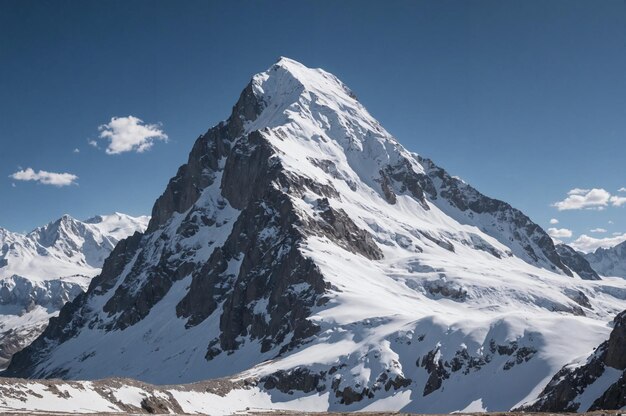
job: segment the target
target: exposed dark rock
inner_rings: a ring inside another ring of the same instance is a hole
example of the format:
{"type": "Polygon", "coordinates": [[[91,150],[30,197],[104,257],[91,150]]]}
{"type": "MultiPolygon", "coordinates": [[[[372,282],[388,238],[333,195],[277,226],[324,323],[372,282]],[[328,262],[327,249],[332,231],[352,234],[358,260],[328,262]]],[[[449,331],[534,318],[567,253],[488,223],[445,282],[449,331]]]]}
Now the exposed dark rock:
{"type": "Polygon", "coordinates": [[[364,388],[358,391],[349,386],[341,390],[336,390],[335,393],[336,397],[340,398],[340,403],[342,404],[349,405],[355,402],[358,402],[362,400],[366,397],[373,398],[375,394],[368,389],[369,388],[364,388]]]}
{"type": "Polygon", "coordinates": [[[172,409],[170,409],[170,404],[169,402],[154,396],[150,396],[142,399],[140,403],[142,409],[146,411],[149,414],[168,414],[172,412],[172,409]]]}
{"type": "Polygon", "coordinates": [[[581,411],[603,409],[618,409],[624,406],[626,394],[625,376],[624,375],[597,398],[590,409],[580,409],[580,403],[575,400],[582,393],[600,377],[605,373],[607,366],[620,370],[626,370],[626,310],[614,318],[614,327],[608,340],[601,344],[587,360],[586,364],[574,367],[568,366],[563,367],[551,380],[542,392],[536,402],[520,410],[546,412],[581,411]]]}
{"type": "Polygon", "coordinates": [[[555,246],[556,250],[564,264],[579,275],[582,278],[586,280],[601,280],[600,276],[594,271],[587,260],[579,253],[570,247],[564,244],[559,244],[555,246]]]}
{"type": "Polygon", "coordinates": [[[284,393],[287,393],[294,390],[306,393],[316,390],[320,387],[320,382],[324,379],[325,373],[319,374],[312,373],[308,370],[300,368],[287,371],[279,371],[261,379],[260,382],[264,384],[264,388],[269,390],[276,389],[284,393]]]}
{"type": "Polygon", "coordinates": [[[589,309],[593,309],[593,308],[588,297],[581,291],[580,290],[566,289],[564,292],[565,295],[581,306],[589,309]]]}
{"type": "Polygon", "coordinates": [[[423,391],[423,396],[426,396],[440,388],[445,379],[449,378],[450,374],[445,365],[443,360],[437,358],[439,353],[439,348],[436,348],[428,353],[428,354],[421,359],[421,366],[425,368],[429,375],[429,377],[423,391]]]}
{"type": "Polygon", "coordinates": [[[388,202],[395,203],[395,194],[401,194],[408,193],[418,201],[424,209],[428,210],[430,209],[426,201],[426,197],[425,192],[432,196],[436,196],[436,191],[432,182],[425,175],[416,173],[407,159],[404,159],[394,166],[388,165],[384,170],[380,172],[381,178],[381,188],[388,202]]]}
{"type": "Polygon", "coordinates": [[[384,258],[382,252],[368,232],[359,228],[348,216],[342,209],[336,210],[331,207],[327,198],[322,198],[317,201],[317,205],[320,212],[321,221],[311,224],[307,228],[309,233],[321,235],[325,236],[347,250],[358,253],[369,259],[376,260],[384,258]]]}
{"type": "Polygon", "coordinates": [[[607,344],[606,353],[605,364],[611,367],[622,370],[626,369],[626,311],[622,311],[613,321],[614,325],[607,344]]]}
{"type": "Polygon", "coordinates": [[[480,369],[492,361],[495,355],[504,356],[509,356],[513,357],[504,363],[503,370],[509,370],[514,366],[530,360],[537,351],[533,348],[524,346],[520,347],[517,341],[512,341],[507,344],[497,344],[492,338],[488,345],[488,353],[476,355],[476,356],[471,355],[466,348],[462,348],[456,351],[455,355],[449,362],[439,357],[439,347],[436,348],[417,360],[416,365],[425,368],[429,375],[423,393],[424,397],[425,396],[441,388],[445,380],[449,378],[452,373],[461,372],[465,375],[480,369]]]}
{"type": "Polygon", "coordinates": [[[432,280],[428,281],[424,281],[423,285],[429,295],[438,296],[458,301],[462,301],[466,299],[467,295],[467,291],[457,283],[453,282],[448,282],[444,280],[432,280]]]}

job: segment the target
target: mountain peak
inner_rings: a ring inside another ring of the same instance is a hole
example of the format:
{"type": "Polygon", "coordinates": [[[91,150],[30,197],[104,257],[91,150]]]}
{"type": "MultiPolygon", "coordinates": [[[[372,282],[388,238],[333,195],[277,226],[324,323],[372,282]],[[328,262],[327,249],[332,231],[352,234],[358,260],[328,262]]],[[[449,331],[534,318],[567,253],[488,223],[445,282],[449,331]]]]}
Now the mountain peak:
{"type": "Polygon", "coordinates": [[[319,68],[310,68],[290,58],[282,57],[267,70],[253,76],[252,85],[255,96],[261,100],[268,107],[278,107],[295,102],[303,95],[307,95],[310,100],[310,95],[324,97],[340,104],[346,108],[357,106],[363,108],[357,103],[356,96],[337,77],[319,68]]]}
{"type": "Polygon", "coordinates": [[[255,75],[242,92],[228,119],[209,130],[195,142],[186,164],[180,167],[156,202],[149,229],[118,244],[85,295],[68,305],[42,336],[15,357],[5,375],[95,379],[110,376],[130,376],[157,383],[188,382],[240,373],[240,380],[250,377],[274,397],[324,395],[324,410],[363,410],[375,400],[405,397],[397,409],[437,413],[463,409],[480,398],[484,409],[509,409],[537,389],[550,371],[585,353],[605,336],[608,315],[626,304],[609,282],[582,279],[564,264],[547,233],[518,210],[504,202],[488,198],[428,160],[407,151],[367,111],[335,76],[283,57],[266,71],[255,75]],[[511,374],[534,374],[524,378],[522,388],[503,390],[511,374]],[[474,380],[491,379],[488,387],[474,380]],[[468,385],[478,388],[465,394],[468,385]]]}
{"type": "Polygon", "coordinates": [[[283,67],[287,69],[290,67],[292,67],[304,69],[310,69],[303,64],[293,59],[284,56],[280,56],[279,58],[274,65],[283,67]]]}

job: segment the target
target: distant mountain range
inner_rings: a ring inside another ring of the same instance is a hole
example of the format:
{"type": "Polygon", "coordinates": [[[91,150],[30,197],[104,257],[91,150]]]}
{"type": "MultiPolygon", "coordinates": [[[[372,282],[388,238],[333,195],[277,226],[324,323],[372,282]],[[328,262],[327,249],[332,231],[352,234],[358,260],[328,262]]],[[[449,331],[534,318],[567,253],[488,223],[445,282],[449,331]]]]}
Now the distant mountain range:
{"type": "MultiPolygon", "coordinates": [[[[67,303],[38,338],[14,356],[3,376],[76,380],[128,377],[142,382],[115,380],[45,385],[43,381],[0,387],[6,406],[68,411],[89,400],[95,410],[232,412],[273,408],[322,411],[389,410],[424,413],[499,411],[540,404],[551,392],[545,388],[557,372],[588,355],[611,336],[613,318],[626,309],[626,279],[598,276],[585,257],[566,246],[555,246],[548,234],[519,210],[505,202],[490,198],[421,155],[408,151],[371,116],[348,87],[331,74],[283,57],[266,71],[256,74],[244,89],[227,120],[210,129],[195,142],[185,165],[181,166],[154,205],[148,228],[119,242],[85,292],[67,303]],[[156,388],[143,382],[168,385],[217,379],[193,385],[156,388]]],[[[585,398],[577,411],[595,401],[585,398]]],[[[597,387],[587,395],[605,394],[597,387]]],[[[91,265],[81,253],[82,264],[91,265]]]]}
{"type": "Polygon", "coordinates": [[[149,217],[134,217],[116,213],[112,215],[99,216],[83,221],[79,221],[67,215],[27,234],[14,233],[0,228],[0,368],[6,365],[14,353],[27,345],[42,332],[51,316],[55,316],[64,304],[86,290],[92,277],[98,274],[103,263],[119,240],[146,229],[149,217]]]}
{"type": "Polygon", "coordinates": [[[626,242],[623,242],[611,248],[599,248],[593,253],[584,254],[585,259],[587,260],[593,269],[601,275],[606,276],[618,276],[626,279],[626,242]]]}

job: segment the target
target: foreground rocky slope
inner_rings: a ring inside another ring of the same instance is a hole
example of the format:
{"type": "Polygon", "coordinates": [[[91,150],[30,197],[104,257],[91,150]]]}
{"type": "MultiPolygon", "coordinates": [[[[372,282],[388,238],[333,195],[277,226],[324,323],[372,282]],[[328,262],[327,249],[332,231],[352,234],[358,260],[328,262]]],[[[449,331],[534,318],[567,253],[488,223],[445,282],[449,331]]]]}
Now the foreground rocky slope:
{"type": "MultiPolygon", "coordinates": [[[[255,77],[243,91],[228,120],[212,128],[195,142],[187,163],[180,168],[154,206],[148,230],[120,242],[86,292],[67,305],[33,344],[16,355],[5,376],[81,379],[125,376],[163,385],[229,376],[237,380],[255,380],[257,391],[275,403],[292,403],[300,409],[393,410],[431,412],[507,410],[536,398],[551,376],[570,360],[586,353],[608,336],[610,319],[626,307],[626,282],[621,279],[589,280],[575,263],[561,257],[550,237],[524,214],[504,202],[487,197],[427,159],[406,150],[369,115],[350,90],[332,75],[285,58],[255,77]]],[[[250,389],[237,392],[250,401],[250,389]]]]}
{"type": "Polygon", "coordinates": [[[118,241],[136,232],[144,230],[147,225],[148,217],[136,218],[117,213],[109,216],[98,216],[85,221],[79,221],[66,215],[59,219],[24,235],[0,229],[0,369],[7,365],[13,354],[32,342],[45,328],[50,317],[56,315],[63,305],[84,291],[87,287],[91,278],[99,273],[103,262],[118,241]]]}
{"type": "Polygon", "coordinates": [[[578,360],[563,367],[552,379],[535,402],[524,407],[523,410],[534,411],[568,411],[572,412],[608,409],[623,409],[626,405],[626,310],[617,316],[613,323],[613,329],[608,340],[603,343],[589,356],[582,360],[578,360]]]}
{"type": "MultiPolygon", "coordinates": [[[[0,413],[7,414],[50,415],[81,414],[201,414],[213,416],[236,415],[307,415],[323,416],[332,414],[320,412],[315,400],[303,400],[286,397],[280,402],[273,401],[273,397],[261,389],[255,381],[244,381],[234,382],[222,379],[183,385],[168,385],[156,386],[134,380],[117,378],[93,381],[31,380],[0,379],[0,413]]],[[[358,413],[363,416],[384,416],[399,415],[399,413],[374,410],[358,413]]],[[[620,415],[619,411],[593,411],[583,415],[606,416],[620,415]]],[[[519,416],[532,413],[497,413],[498,416],[514,415],[519,416]]],[[[401,415],[410,416],[407,412],[401,415]]],[[[481,415],[489,416],[488,412],[481,415]]],[[[538,415],[547,413],[533,413],[538,415]]],[[[340,413],[331,413],[336,416],[340,413]]]]}

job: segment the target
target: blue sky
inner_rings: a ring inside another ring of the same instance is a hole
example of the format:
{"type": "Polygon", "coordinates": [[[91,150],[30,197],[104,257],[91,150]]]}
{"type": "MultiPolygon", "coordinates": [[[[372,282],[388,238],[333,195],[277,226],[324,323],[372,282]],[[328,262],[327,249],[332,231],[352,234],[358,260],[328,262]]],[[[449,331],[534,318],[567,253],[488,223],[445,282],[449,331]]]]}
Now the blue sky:
{"type": "Polygon", "coordinates": [[[571,242],[583,234],[599,239],[626,233],[626,192],[617,191],[626,186],[626,3],[622,1],[332,1],[231,1],[227,2],[125,1],[0,1],[0,227],[24,232],[66,213],[79,218],[116,211],[137,215],[150,213],[153,202],[185,159],[196,137],[227,116],[250,76],[269,67],[280,55],[332,72],[353,89],[372,114],[409,149],[428,157],[488,195],[510,202],[545,228],[571,229],[571,242]],[[143,152],[105,153],[106,140],[98,139],[99,149],[88,144],[102,133],[98,128],[116,118],[133,115],[168,137],[143,152]],[[73,185],[63,187],[10,178],[14,173],[28,168],[20,177],[47,180],[39,171],[77,175],[73,185]],[[551,204],[565,200],[572,189],[577,189],[561,207],[561,211],[551,204]]]}

